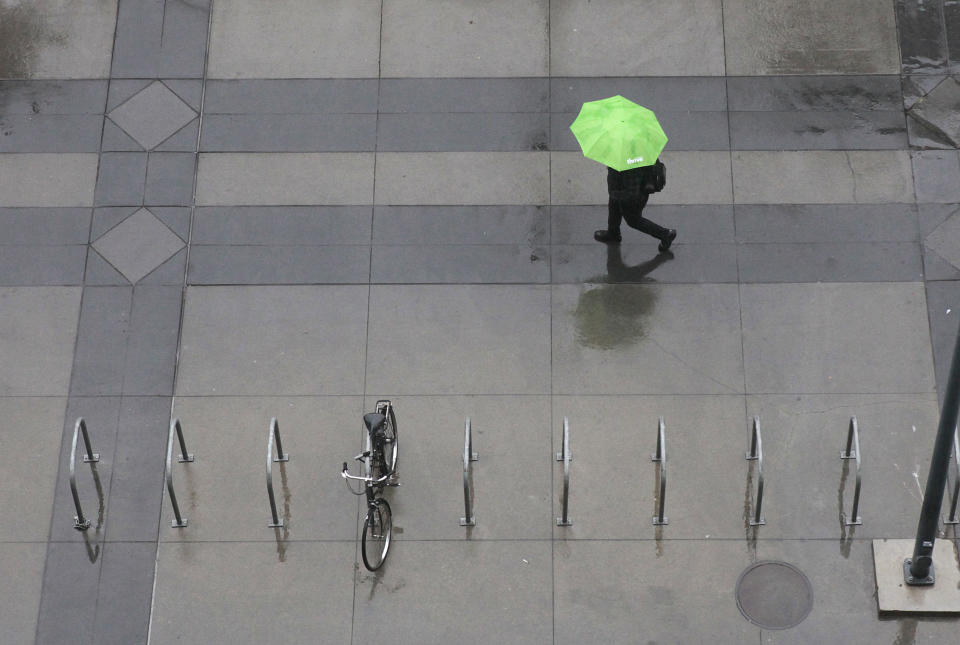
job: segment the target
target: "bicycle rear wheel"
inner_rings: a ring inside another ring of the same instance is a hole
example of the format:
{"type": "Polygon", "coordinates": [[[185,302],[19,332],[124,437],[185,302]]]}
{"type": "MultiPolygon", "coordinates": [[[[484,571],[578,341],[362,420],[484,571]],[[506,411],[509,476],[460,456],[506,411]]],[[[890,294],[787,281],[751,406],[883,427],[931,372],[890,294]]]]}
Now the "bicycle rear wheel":
{"type": "Polygon", "coordinates": [[[387,555],[392,536],[392,511],[386,499],[379,498],[369,507],[362,534],[362,557],[365,567],[371,571],[375,571],[381,567],[387,555]]]}
{"type": "Polygon", "coordinates": [[[398,435],[396,419],[392,406],[388,406],[384,431],[384,438],[383,451],[384,461],[389,473],[393,474],[396,471],[398,458],[398,435]]]}

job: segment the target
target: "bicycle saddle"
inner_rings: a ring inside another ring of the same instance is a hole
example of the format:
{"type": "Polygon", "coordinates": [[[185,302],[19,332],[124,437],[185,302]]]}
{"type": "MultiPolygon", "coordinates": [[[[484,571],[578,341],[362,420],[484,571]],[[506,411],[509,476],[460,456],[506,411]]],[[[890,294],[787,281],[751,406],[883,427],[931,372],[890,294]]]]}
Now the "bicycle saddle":
{"type": "Polygon", "coordinates": [[[364,415],[363,420],[368,430],[372,435],[382,431],[384,427],[386,419],[384,415],[379,413],[369,413],[364,415]]]}

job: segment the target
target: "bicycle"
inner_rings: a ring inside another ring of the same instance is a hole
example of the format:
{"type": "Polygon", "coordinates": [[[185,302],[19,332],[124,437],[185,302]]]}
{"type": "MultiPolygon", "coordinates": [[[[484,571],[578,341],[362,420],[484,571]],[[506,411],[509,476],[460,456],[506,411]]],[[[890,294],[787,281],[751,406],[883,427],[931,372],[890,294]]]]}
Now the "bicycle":
{"type": "Polygon", "coordinates": [[[357,496],[367,494],[367,512],[362,531],[362,557],[365,567],[374,572],[382,566],[390,546],[392,535],[392,512],[389,504],[382,494],[385,486],[397,486],[398,435],[395,415],[389,399],[376,402],[376,412],[365,414],[363,420],[366,427],[366,450],[354,458],[364,463],[365,476],[353,476],[348,473],[348,464],[344,461],[341,474],[350,492],[357,496]],[[362,481],[365,487],[358,492],[354,491],[348,480],[362,481]]]}

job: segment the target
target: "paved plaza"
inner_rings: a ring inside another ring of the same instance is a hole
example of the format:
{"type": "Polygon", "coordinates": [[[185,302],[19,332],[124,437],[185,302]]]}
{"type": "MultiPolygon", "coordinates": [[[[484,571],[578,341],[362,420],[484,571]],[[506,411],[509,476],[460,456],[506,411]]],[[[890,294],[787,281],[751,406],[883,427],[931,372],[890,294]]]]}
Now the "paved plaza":
{"type": "MultiPolygon", "coordinates": [[[[0,510],[0,643],[7,645],[336,644],[843,643],[956,643],[960,618],[879,616],[872,540],[913,538],[960,310],[960,1],[928,0],[0,0],[0,510]],[[605,169],[582,155],[569,127],[583,102],[619,94],[655,110],[668,136],[666,190],[651,197],[648,217],[680,232],[670,253],[657,254],[657,241],[625,227],[622,246],[598,245],[591,234],[606,224],[605,169]],[[393,400],[400,430],[400,486],[386,492],[394,513],[394,542],[383,570],[371,575],[360,562],[359,537],[365,506],[339,480],[340,465],[363,448],[362,416],[381,398],[393,400]],[[750,621],[738,609],[737,582],[748,566],[768,560],[788,562],[809,579],[813,609],[794,627],[772,630],[750,621]],[[76,418],[84,417],[99,463],[77,462],[77,490],[91,528],[75,531],[68,465],[76,418]],[[172,462],[171,477],[187,527],[175,528],[164,463],[171,418],[179,418],[193,463],[172,462]],[[854,465],[838,457],[855,414],[862,448],[862,526],[843,525],[852,505],[854,465]],[[281,528],[271,528],[264,469],[268,425],[277,417],[289,462],[272,464],[281,528]],[[763,432],[764,526],[750,527],[758,471],[744,456],[755,415],[763,432]],[[476,527],[461,527],[464,424],[469,416],[478,460],[471,465],[476,527]],[[668,525],[656,527],[658,417],[666,425],[668,525]],[[564,418],[570,422],[570,526],[558,526],[564,482],[560,451],[564,418]]],[[[955,559],[934,566],[959,567],[957,527],[942,525],[955,559]]]]}

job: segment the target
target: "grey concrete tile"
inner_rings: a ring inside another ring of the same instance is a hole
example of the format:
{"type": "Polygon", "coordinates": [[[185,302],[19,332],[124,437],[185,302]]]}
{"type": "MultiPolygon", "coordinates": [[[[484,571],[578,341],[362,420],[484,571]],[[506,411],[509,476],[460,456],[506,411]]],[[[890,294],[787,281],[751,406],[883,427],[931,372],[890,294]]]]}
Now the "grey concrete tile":
{"type": "Polygon", "coordinates": [[[196,167],[196,155],[192,153],[166,153],[154,152],[149,154],[143,200],[145,205],[187,206],[191,205],[193,198],[194,179],[196,167]]]}
{"type": "Polygon", "coordinates": [[[49,153],[64,152],[98,152],[100,144],[102,117],[95,114],[66,115],[54,114],[50,115],[0,115],[0,131],[4,135],[0,140],[0,153],[13,152],[45,152],[49,153]]]}
{"type": "Polygon", "coordinates": [[[373,243],[397,245],[408,244],[523,244],[534,246],[546,244],[549,240],[549,214],[546,206],[379,206],[374,209],[373,230],[373,243]]]}
{"type": "Polygon", "coordinates": [[[414,284],[419,283],[548,283],[550,279],[550,252],[548,248],[525,245],[377,245],[372,252],[371,281],[378,283],[414,284]]]}
{"type": "Polygon", "coordinates": [[[192,246],[188,276],[188,284],[201,285],[248,284],[324,284],[367,283],[370,271],[370,247],[361,245],[289,246],[270,246],[266,245],[242,246],[192,246]]]}
{"type": "Polygon", "coordinates": [[[917,102],[948,77],[944,75],[940,75],[916,74],[914,75],[905,75],[901,76],[901,85],[904,99],[903,104],[904,109],[908,110],[914,106],[917,102]]]}
{"type": "MultiPolygon", "coordinates": [[[[727,113],[722,111],[705,112],[679,111],[656,111],[658,120],[669,137],[669,150],[729,150],[730,143],[727,113]]],[[[580,147],[569,128],[570,124],[575,120],[577,113],[552,114],[550,150],[573,150],[580,151],[580,147]]]]}
{"type": "Polygon", "coordinates": [[[163,18],[166,2],[151,2],[147,0],[119,0],[112,68],[114,76],[121,78],[131,76],[148,78],[157,76],[156,55],[159,48],[163,27],[163,18]]]}
{"type": "MultiPolygon", "coordinates": [[[[667,167],[667,185],[663,192],[655,194],[650,204],[729,204],[733,202],[732,191],[730,153],[725,151],[703,151],[693,152],[677,151],[661,153],[661,159],[667,167]]],[[[606,173],[604,166],[586,158],[580,152],[554,152],[550,154],[551,166],[551,203],[559,205],[590,204],[607,204],[606,173]]]]}
{"type": "Polygon", "coordinates": [[[376,141],[378,150],[397,152],[498,151],[543,150],[548,146],[550,117],[545,113],[445,113],[379,114],[376,141]]]}
{"type": "Polygon", "coordinates": [[[550,184],[550,156],[546,152],[427,152],[423,153],[381,153],[377,155],[375,203],[379,205],[469,205],[548,204],[550,184]]]}
{"type": "Polygon", "coordinates": [[[97,174],[98,155],[90,153],[15,153],[0,155],[0,206],[88,207],[92,205],[97,174]]]}
{"type": "Polygon", "coordinates": [[[191,209],[187,207],[171,207],[153,206],[149,209],[153,215],[183,240],[187,240],[190,236],[190,229],[191,209]]]}
{"type": "Polygon", "coordinates": [[[154,542],[144,543],[111,543],[104,548],[102,570],[98,590],[96,617],[94,621],[93,642],[104,645],[124,645],[147,642],[149,627],[157,547],[154,542]]]}
{"type": "Polygon", "coordinates": [[[727,107],[727,84],[723,78],[713,77],[687,77],[683,76],[663,77],[653,76],[639,77],[635,76],[617,77],[562,77],[552,76],[550,88],[551,94],[550,111],[562,113],[578,113],[583,103],[604,97],[620,94],[657,112],[706,112],[725,111],[727,107]]]}
{"type": "MultiPolygon", "coordinates": [[[[678,230],[678,238],[683,243],[729,243],[734,241],[734,208],[730,205],[687,205],[683,206],[651,204],[644,209],[644,216],[666,227],[678,230]]],[[[555,206],[551,208],[551,241],[555,244],[591,244],[593,231],[606,227],[607,205],[599,206],[555,206]]],[[[624,225],[622,231],[628,233],[628,243],[647,239],[642,236],[632,239],[635,234],[624,225]]]]}
{"type": "Polygon", "coordinates": [[[931,73],[941,70],[946,66],[948,57],[947,44],[943,27],[942,2],[927,3],[920,0],[896,0],[895,5],[903,72],[931,73]]]}
{"type": "Polygon", "coordinates": [[[754,112],[733,112],[729,113],[731,145],[734,149],[749,150],[822,150],[826,149],[847,150],[901,149],[907,147],[907,129],[902,111],[873,111],[865,112],[833,111],[754,112]]]}
{"type": "Polygon", "coordinates": [[[949,61],[952,67],[956,68],[960,61],[960,7],[955,0],[944,0],[943,6],[944,16],[944,27],[945,27],[949,61]]]}
{"type": "Polygon", "coordinates": [[[592,283],[737,283],[737,259],[735,246],[731,244],[673,244],[670,253],[659,253],[657,249],[658,242],[652,238],[644,238],[650,241],[637,240],[637,244],[615,245],[588,244],[554,246],[551,253],[552,267],[551,279],[554,284],[587,282],[592,283]]]}
{"type": "Polygon", "coordinates": [[[39,609],[46,545],[42,543],[0,544],[0,569],[10,572],[17,571],[17,575],[4,576],[4,581],[0,587],[0,621],[4,626],[4,637],[12,645],[29,645],[35,642],[37,619],[39,609]]]}
{"type": "Polygon", "coordinates": [[[183,248],[169,259],[141,279],[138,285],[173,285],[182,286],[185,281],[187,250],[183,248]]]}
{"type": "Polygon", "coordinates": [[[110,71],[110,57],[118,1],[111,0],[94,4],[63,4],[57,0],[45,0],[27,5],[7,3],[0,11],[0,20],[4,25],[5,50],[0,62],[0,79],[75,79],[108,78],[110,71]]]}
{"type": "Polygon", "coordinates": [[[735,203],[909,203],[913,201],[913,190],[908,151],[783,151],[777,152],[745,151],[732,154],[735,203]]]}
{"type": "Polygon", "coordinates": [[[59,396],[67,394],[82,290],[76,287],[2,287],[0,291],[0,300],[4,314],[0,319],[0,336],[5,340],[0,346],[0,396],[59,396]]]}
{"type": "Polygon", "coordinates": [[[555,527],[555,518],[562,516],[563,465],[553,460],[554,538],[560,540],[656,540],[660,549],[667,550],[678,541],[709,538],[738,540],[744,537],[743,497],[748,464],[743,455],[747,428],[742,395],[700,396],[553,396],[552,453],[562,451],[563,419],[568,418],[571,456],[569,486],[568,514],[574,523],[568,527],[555,527]],[[658,420],[664,417],[667,452],[667,487],[664,510],[669,524],[660,528],[651,522],[658,510],[657,465],[650,458],[656,452],[658,420]],[[610,503],[610,490],[631,490],[619,503],[610,503]],[[622,465],[611,469],[611,451],[615,450],[622,465]],[[624,522],[624,507],[630,508],[631,521],[624,522]]]}
{"type": "MultiPolygon", "coordinates": [[[[364,79],[341,78],[305,79],[271,79],[213,80],[207,80],[204,101],[204,114],[376,114],[378,102],[378,82],[376,78],[364,79]]],[[[383,97],[390,96],[388,81],[383,80],[383,97]]],[[[413,83],[408,78],[396,83],[413,83]]]]}
{"type": "Polygon", "coordinates": [[[956,151],[920,151],[912,154],[914,182],[917,202],[950,203],[960,202],[960,157],[956,151]]]}
{"type": "Polygon", "coordinates": [[[139,152],[145,149],[117,125],[108,119],[103,120],[103,133],[101,143],[101,150],[104,152],[139,152]]]}
{"type": "Polygon", "coordinates": [[[138,286],[133,292],[133,298],[123,372],[123,395],[172,395],[181,307],[181,286],[138,286]]]}
{"type": "Polygon", "coordinates": [[[560,285],[553,288],[552,308],[553,312],[553,391],[557,394],[629,394],[633,393],[708,394],[743,393],[743,369],[740,332],[740,315],[736,285],[700,285],[678,284],[674,285],[560,285]]]}
{"type": "MultiPolygon", "coordinates": [[[[147,542],[150,549],[155,549],[161,506],[165,465],[164,458],[171,411],[171,399],[165,396],[155,397],[138,397],[126,396],[121,399],[118,431],[113,459],[113,471],[110,483],[110,503],[105,535],[108,542],[147,542]]],[[[115,588],[124,584],[119,581],[122,576],[122,569],[114,572],[113,579],[101,581],[101,594],[108,593],[111,585],[115,588]]],[[[149,580],[152,585],[152,550],[146,560],[151,566],[149,580]]],[[[138,567],[133,566],[130,573],[134,574],[138,567]]]]}
{"type": "Polygon", "coordinates": [[[281,553],[263,556],[272,561],[286,549],[294,549],[294,543],[310,540],[346,540],[352,544],[356,536],[357,500],[339,483],[341,464],[361,451],[363,403],[361,397],[302,397],[288,398],[262,397],[178,397],[174,413],[180,420],[188,450],[196,456],[193,463],[172,463],[174,484],[181,514],[189,519],[187,528],[171,528],[174,513],[165,487],[153,487],[157,494],[164,493],[159,536],[162,542],[258,541],[281,553]],[[283,529],[270,529],[271,511],[265,485],[265,461],[270,422],[276,416],[284,449],[290,461],[271,464],[277,509],[284,523],[283,529]]]}
{"type": "Polygon", "coordinates": [[[161,544],[151,626],[151,642],[174,642],[178,640],[196,640],[200,642],[226,641],[240,645],[252,645],[275,639],[279,633],[289,645],[341,644],[350,641],[352,613],[355,545],[351,542],[291,543],[285,550],[287,563],[277,562],[276,545],[271,542],[207,544],[161,544]],[[317,603],[318,572],[323,572],[323,602],[317,603]]]}
{"type": "MultiPolygon", "coordinates": [[[[764,454],[764,477],[763,514],[768,524],[758,530],[759,539],[778,537],[846,540],[885,537],[909,538],[915,535],[916,526],[905,518],[918,518],[922,498],[917,481],[925,482],[930,450],[936,430],[939,413],[934,392],[917,395],[784,395],[747,397],[747,414],[759,416],[764,454]],[[851,416],[857,416],[861,456],[862,487],[858,513],[864,524],[846,528],[841,517],[852,513],[856,468],[854,461],[839,459],[845,447],[851,416]]],[[[746,444],[749,435],[744,428],[741,446],[746,444]]]]}
{"type": "Polygon", "coordinates": [[[208,152],[353,152],[374,150],[377,142],[377,116],[372,114],[209,114],[205,116],[200,145],[201,150],[208,152]]]}
{"type": "Polygon", "coordinates": [[[198,78],[203,77],[209,24],[210,0],[200,0],[193,2],[184,2],[175,0],[166,4],[162,31],[161,48],[158,58],[159,77],[198,78]]]}
{"type": "Polygon", "coordinates": [[[248,205],[351,205],[372,203],[374,180],[374,155],[369,153],[205,153],[200,155],[197,175],[196,204],[202,206],[243,204],[248,205]]]}
{"type": "Polygon", "coordinates": [[[745,283],[770,282],[909,282],[923,280],[923,268],[920,246],[915,242],[807,242],[796,244],[740,244],[737,248],[740,280],[745,283]]]}
{"type": "Polygon", "coordinates": [[[370,244],[371,210],[369,206],[264,207],[239,207],[206,207],[195,209],[192,242],[197,245],[283,245],[370,244]]]}
{"type": "Polygon", "coordinates": [[[104,80],[72,80],[26,81],[5,80],[0,82],[0,114],[7,115],[18,114],[22,115],[43,114],[47,115],[60,114],[103,114],[108,82],[104,80]]]}
{"type": "MultiPolygon", "coordinates": [[[[924,239],[924,249],[928,258],[939,258],[948,266],[955,270],[960,267],[960,219],[955,212],[960,208],[956,205],[942,205],[947,212],[947,217],[934,228],[924,239]]],[[[933,279],[931,275],[927,274],[928,279],[933,279]]]]}
{"type": "Polygon", "coordinates": [[[97,544],[94,548],[81,542],[65,543],[50,542],[47,546],[47,550],[36,635],[36,643],[73,643],[92,645],[100,566],[101,545],[97,544]],[[88,557],[95,553],[93,561],[88,557]]]}
{"type": "Polygon", "coordinates": [[[199,113],[204,96],[204,83],[202,79],[163,79],[163,83],[182,100],[193,109],[199,113]]]}
{"type": "MultiPolygon", "coordinates": [[[[109,92],[106,110],[108,113],[156,81],[152,79],[148,78],[133,79],[111,78],[109,85],[109,92]]],[[[149,21],[149,17],[143,12],[140,17],[145,23],[149,21]]],[[[133,3],[138,0],[132,0],[133,3]]]]}
{"type": "Polygon", "coordinates": [[[907,112],[907,127],[908,137],[911,147],[926,150],[930,149],[935,150],[949,150],[954,148],[942,133],[934,130],[916,120],[910,112],[907,112]]]}
{"type": "Polygon", "coordinates": [[[933,367],[930,357],[930,337],[925,312],[925,300],[921,283],[834,283],[822,284],[745,285],[740,288],[747,391],[753,393],[921,393],[934,390],[933,367]]]}
{"type": "Polygon", "coordinates": [[[672,642],[680,634],[683,641],[744,643],[760,641],[760,629],[746,622],[737,610],[733,591],[739,571],[752,563],[741,541],[655,541],[569,541],[558,544],[554,556],[554,618],[555,642],[559,645],[570,645],[596,639],[601,642],[623,644],[637,642],[638,633],[651,642],[672,642]],[[682,570],[697,573],[693,575],[675,575],[682,570]]]}
{"type": "Polygon", "coordinates": [[[140,209],[93,243],[94,248],[129,280],[134,284],[186,245],[183,241],[146,209],[140,209]]]}
{"type": "Polygon", "coordinates": [[[802,7],[781,0],[763,5],[756,0],[734,0],[724,3],[724,31],[727,74],[741,76],[787,74],[899,74],[896,21],[892,6],[862,0],[843,0],[842,4],[818,2],[802,7]],[[839,13],[858,16],[856,28],[852,28],[849,22],[835,19],[839,13]]]}
{"type": "Polygon", "coordinates": [[[721,76],[724,72],[723,16],[720,2],[677,2],[661,8],[655,14],[647,13],[641,18],[635,5],[627,0],[608,0],[586,4],[572,0],[550,2],[550,73],[562,76],[721,76]],[[637,47],[638,43],[657,42],[657,47],[637,47]],[[636,20],[624,20],[628,15],[638,15],[636,20]]]}
{"type": "Polygon", "coordinates": [[[324,12],[314,12],[315,6],[310,0],[288,0],[281,5],[268,6],[254,0],[243,0],[230,6],[214,4],[209,48],[207,76],[214,78],[377,78],[380,56],[380,2],[376,0],[334,0],[324,12]]]}
{"type": "Polygon", "coordinates": [[[933,360],[935,369],[937,387],[941,398],[948,382],[950,366],[954,346],[958,338],[958,313],[960,313],[960,281],[939,281],[926,283],[926,292],[932,347],[933,360]]]}
{"type": "Polygon", "coordinates": [[[127,206],[123,207],[103,207],[94,209],[93,214],[93,219],[90,234],[90,239],[95,240],[99,238],[122,222],[139,209],[134,206],[127,206]]]}
{"type": "Polygon", "coordinates": [[[73,396],[93,396],[118,395],[122,393],[123,371],[132,300],[132,287],[89,287],[85,289],[77,332],[73,371],[70,392],[73,396]]]}
{"type": "Polygon", "coordinates": [[[113,58],[112,75],[119,78],[130,77],[191,77],[198,78],[202,76],[206,46],[209,2],[150,2],[146,0],[124,0],[120,3],[116,29],[117,35],[113,58]]]}
{"type": "Polygon", "coordinates": [[[87,253],[85,245],[55,246],[50,245],[38,246],[4,246],[0,260],[0,284],[11,286],[78,285],[83,283],[84,267],[87,253]]]}
{"type": "Polygon", "coordinates": [[[548,47],[548,1],[536,0],[519,4],[508,0],[492,0],[482,5],[461,2],[427,6],[413,0],[391,0],[383,4],[381,18],[381,75],[385,77],[533,77],[549,75],[548,47]],[[422,46],[429,41],[430,47],[422,46]]]}
{"type": "Polygon", "coordinates": [[[753,243],[884,242],[913,242],[918,240],[917,216],[916,207],[906,204],[876,204],[870,206],[846,204],[802,205],[771,204],[767,205],[738,205],[735,210],[736,230],[737,241],[753,243]]]}
{"type": "MultiPolygon", "coordinates": [[[[549,539],[553,522],[550,497],[551,459],[550,405],[547,396],[387,396],[395,409],[401,439],[398,469],[401,487],[392,491],[389,498],[393,514],[396,540],[464,540],[549,539]],[[472,512],[477,521],[474,527],[460,527],[459,520],[465,512],[462,483],[465,419],[471,419],[472,445],[479,459],[471,464],[472,512]],[[524,493],[517,495],[515,475],[524,472],[524,493]],[[404,445],[418,447],[407,451],[404,445]]],[[[374,397],[368,397],[365,409],[373,409],[374,397]]],[[[354,464],[351,470],[355,473],[360,466],[354,464]]]]}
{"type": "Polygon", "coordinates": [[[730,77],[726,79],[730,110],[737,112],[746,111],[809,111],[814,110],[837,111],[851,110],[859,112],[876,111],[894,111],[903,109],[900,80],[897,75],[877,76],[822,76],[762,76],[730,77]]]}
{"type": "Polygon", "coordinates": [[[408,113],[515,113],[548,112],[552,80],[540,77],[524,78],[385,78],[380,81],[379,109],[381,114],[408,113]]]}
{"type": "Polygon", "coordinates": [[[111,111],[108,116],[112,120],[146,149],[154,148],[197,116],[196,112],[162,83],[158,81],[153,83],[111,111]]]}
{"type": "Polygon", "coordinates": [[[406,286],[371,287],[366,390],[404,394],[545,394],[550,390],[549,302],[550,294],[548,287],[534,285],[406,286]],[[471,320],[470,325],[464,327],[463,320],[471,320]]]}
{"type": "Polygon", "coordinates": [[[362,392],[368,287],[363,286],[335,286],[275,287],[192,287],[187,290],[176,393],[180,395],[283,394],[354,394],[362,392]],[[296,347],[289,342],[298,337],[302,342],[296,347]]]}
{"type": "Polygon", "coordinates": [[[147,153],[103,153],[100,158],[100,163],[95,200],[95,206],[106,206],[137,205],[142,203],[147,169],[147,153]]]}
{"type": "Polygon", "coordinates": [[[196,119],[185,126],[156,147],[153,151],[160,152],[196,152],[198,149],[199,127],[199,119],[196,119]]]}
{"type": "Polygon", "coordinates": [[[84,244],[88,241],[90,222],[90,210],[86,208],[0,208],[0,230],[5,231],[0,241],[0,246],[29,245],[57,245],[84,244]]]}
{"type": "Polygon", "coordinates": [[[958,234],[956,216],[960,211],[960,206],[953,204],[918,204],[920,230],[923,241],[925,279],[930,280],[951,280],[960,278],[960,267],[956,266],[960,259],[957,254],[958,234]]]}
{"type": "Polygon", "coordinates": [[[924,275],[927,281],[942,280],[953,280],[960,279],[960,270],[950,262],[942,257],[934,250],[924,245],[923,249],[924,271],[924,275]]]}
{"type": "Polygon", "coordinates": [[[467,642],[508,642],[520,645],[551,642],[551,551],[549,541],[480,542],[396,542],[381,575],[360,575],[356,589],[354,638],[361,642],[376,642],[388,639],[399,644],[467,642]],[[458,571],[456,575],[436,576],[434,571],[458,571]]]}
{"type": "Polygon", "coordinates": [[[953,147],[960,147],[960,119],[956,114],[960,101],[960,82],[955,78],[948,78],[941,83],[911,107],[908,113],[910,117],[934,132],[953,147]]]}
{"type": "Polygon", "coordinates": [[[84,284],[88,286],[128,286],[130,283],[116,268],[111,265],[92,247],[88,247],[86,266],[84,280],[84,284]]]}
{"type": "Polygon", "coordinates": [[[0,527],[0,542],[26,541],[43,542],[48,538],[57,472],[66,399],[62,397],[0,397],[0,412],[5,420],[1,435],[5,450],[11,457],[2,474],[4,484],[0,490],[0,501],[9,520],[0,527]],[[13,458],[14,455],[28,455],[28,458],[13,458]]]}

